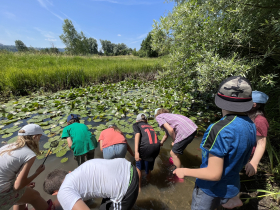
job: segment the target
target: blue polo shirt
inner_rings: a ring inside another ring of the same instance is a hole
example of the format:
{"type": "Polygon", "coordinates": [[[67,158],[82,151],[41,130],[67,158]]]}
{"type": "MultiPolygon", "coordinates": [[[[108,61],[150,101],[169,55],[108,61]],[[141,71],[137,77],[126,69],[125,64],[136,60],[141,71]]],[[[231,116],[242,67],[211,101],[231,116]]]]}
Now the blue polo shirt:
{"type": "Polygon", "coordinates": [[[198,179],[196,181],[197,186],[206,194],[213,197],[230,198],[235,197],[239,193],[240,185],[240,180],[239,173],[243,167],[248,161],[253,147],[256,143],[256,128],[254,124],[248,116],[240,115],[227,115],[219,121],[209,126],[203,137],[200,147],[202,150],[202,161],[201,168],[204,168],[208,166],[209,153],[213,155],[224,159],[224,167],[221,179],[220,181],[209,181],[198,179]]]}

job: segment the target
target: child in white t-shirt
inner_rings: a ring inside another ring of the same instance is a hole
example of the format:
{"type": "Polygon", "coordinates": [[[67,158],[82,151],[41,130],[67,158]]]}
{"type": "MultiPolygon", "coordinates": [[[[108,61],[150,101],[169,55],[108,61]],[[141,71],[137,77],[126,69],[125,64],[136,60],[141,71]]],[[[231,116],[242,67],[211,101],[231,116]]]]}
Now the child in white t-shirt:
{"type": "Polygon", "coordinates": [[[47,177],[43,185],[44,191],[51,195],[56,195],[63,209],[68,210],[80,209],[89,210],[89,209],[84,202],[85,201],[98,197],[103,198],[100,208],[100,210],[110,210],[114,209],[129,210],[133,207],[138,195],[138,183],[139,181],[136,169],[130,162],[123,158],[117,158],[112,160],[102,159],[93,159],[87,161],[70,173],[61,169],[57,169],[51,172],[47,177]]]}
{"type": "Polygon", "coordinates": [[[36,154],[39,154],[39,142],[42,135],[45,135],[42,129],[39,125],[34,124],[30,124],[23,127],[18,133],[18,138],[16,142],[2,147],[0,149],[0,210],[8,210],[13,206],[19,209],[26,209],[26,203],[30,204],[37,210],[50,210],[55,208],[51,200],[45,201],[36,190],[31,189],[35,187],[35,183],[30,183],[45,169],[45,165],[40,165],[34,174],[30,176],[28,176],[30,169],[34,162],[36,158],[36,154]]]}

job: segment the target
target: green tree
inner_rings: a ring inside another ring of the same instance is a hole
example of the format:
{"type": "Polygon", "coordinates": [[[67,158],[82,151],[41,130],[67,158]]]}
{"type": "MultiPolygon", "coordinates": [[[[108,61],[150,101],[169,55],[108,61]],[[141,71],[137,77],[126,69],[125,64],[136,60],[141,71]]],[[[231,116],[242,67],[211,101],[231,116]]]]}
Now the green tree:
{"type": "Polygon", "coordinates": [[[100,38],[101,46],[102,44],[102,49],[105,55],[113,54],[113,52],[114,44],[107,40],[101,40],[100,38]]]}
{"type": "Polygon", "coordinates": [[[146,38],[142,41],[140,51],[139,53],[141,57],[158,57],[158,52],[152,49],[152,37],[151,33],[149,33],[146,38]]]}
{"type": "Polygon", "coordinates": [[[24,43],[20,40],[16,40],[15,43],[15,45],[17,49],[19,52],[23,52],[28,51],[28,49],[24,43]]]}
{"type": "Polygon", "coordinates": [[[59,36],[62,41],[66,46],[66,51],[72,54],[85,54],[89,53],[89,45],[88,40],[83,33],[84,32],[78,33],[76,30],[71,20],[66,19],[64,20],[63,29],[63,34],[59,36]]]}
{"type": "Polygon", "coordinates": [[[89,53],[92,54],[98,54],[98,44],[96,39],[92,38],[88,38],[89,53]]]}

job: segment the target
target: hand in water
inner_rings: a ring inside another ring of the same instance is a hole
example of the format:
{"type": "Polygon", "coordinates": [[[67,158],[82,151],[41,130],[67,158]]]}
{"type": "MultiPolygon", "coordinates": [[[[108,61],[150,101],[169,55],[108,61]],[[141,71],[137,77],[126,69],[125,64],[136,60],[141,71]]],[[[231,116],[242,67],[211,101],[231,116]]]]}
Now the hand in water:
{"type": "Polygon", "coordinates": [[[139,153],[137,153],[139,152],[135,153],[135,159],[136,161],[140,161],[142,159],[139,157],[139,153]]]}
{"type": "Polygon", "coordinates": [[[255,175],[257,172],[257,165],[255,165],[250,162],[246,164],[245,169],[246,173],[249,177],[255,175]]]}
{"type": "Polygon", "coordinates": [[[174,170],[173,173],[173,174],[177,175],[178,178],[183,179],[184,177],[184,169],[182,168],[178,168],[174,170]]]}
{"type": "Polygon", "coordinates": [[[45,170],[45,166],[43,165],[41,165],[37,168],[36,173],[39,174],[43,171],[45,170]]]}

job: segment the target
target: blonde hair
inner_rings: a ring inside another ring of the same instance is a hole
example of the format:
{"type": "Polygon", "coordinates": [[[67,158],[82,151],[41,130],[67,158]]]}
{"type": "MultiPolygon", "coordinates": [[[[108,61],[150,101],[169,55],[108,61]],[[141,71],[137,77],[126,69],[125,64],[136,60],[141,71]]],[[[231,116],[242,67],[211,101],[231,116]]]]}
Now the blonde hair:
{"type": "Polygon", "coordinates": [[[163,113],[170,113],[169,110],[162,108],[158,110],[155,116],[155,118],[159,115],[163,113]]]}
{"type": "MultiPolygon", "coordinates": [[[[0,154],[0,156],[7,152],[10,156],[11,152],[23,147],[26,145],[34,152],[38,155],[39,153],[40,155],[39,144],[38,142],[34,140],[34,135],[28,135],[26,136],[18,136],[18,137],[17,141],[13,144],[14,146],[15,147],[2,151],[0,154]]],[[[20,130],[19,133],[25,133],[25,131],[24,130],[20,130]]]]}

